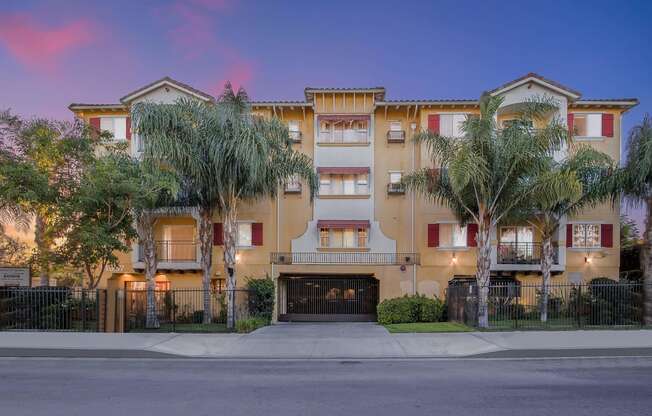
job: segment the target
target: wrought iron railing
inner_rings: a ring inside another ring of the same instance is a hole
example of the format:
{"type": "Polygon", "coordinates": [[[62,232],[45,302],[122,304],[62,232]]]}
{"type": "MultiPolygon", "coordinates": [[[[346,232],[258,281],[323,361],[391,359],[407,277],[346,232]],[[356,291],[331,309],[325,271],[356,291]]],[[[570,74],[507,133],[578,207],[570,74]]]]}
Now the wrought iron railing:
{"type": "Polygon", "coordinates": [[[401,143],[405,141],[405,131],[403,130],[389,130],[387,133],[387,141],[391,143],[391,142],[396,143],[401,143]]]}
{"type": "MultiPolygon", "coordinates": [[[[499,243],[497,246],[497,264],[523,264],[527,265],[532,264],[540,264],[542,256],[542,243],[537,242],[535,243],[499,243]]],[[[553,243],[553,264],[559,264],[559,251],[557,243],[553,243]]]]}
{"type": "Polygon", "coordinates": [[[381,253],[359,252],[272,252],[270,256],[270,260],[272,264],[282,264],[286,265],[297,264],[358,264],[381,265],[408,265],[419,264],[420,260],[419,253],[381,253]]]}
{"type": "MultiPolygon", "coordinates": [[[[162,240],[162,241],[155,241],[156,249],[157,262],[194,262],[198,261],[197,252],[197,243],[193,241],[183,241],[162,240]]],[[[140,262],[144,261],[144,249],[141,244],[139,247],[139,260],[140,262]]]]}
{"type": "Polygon", "coordinates": [[[405,186],[401,183],[388,183],[387,188],[387,193],[390,194],[405,194],[405,186]]]}

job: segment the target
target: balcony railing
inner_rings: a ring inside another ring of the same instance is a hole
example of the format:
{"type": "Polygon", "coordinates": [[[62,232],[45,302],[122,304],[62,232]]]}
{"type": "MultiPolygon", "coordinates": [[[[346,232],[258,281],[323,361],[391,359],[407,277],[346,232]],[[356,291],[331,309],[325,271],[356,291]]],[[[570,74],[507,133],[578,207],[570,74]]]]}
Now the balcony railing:
{"type": "Polygon", "coordinates": [[[403,143],[405,140],[405,131],[403,130],[389,130],[387,133],[387,141],[390,143],[403,143]]]}
{"type": "MultiPolygon", "coordinates": [[[[193,241],[177,241],[164,240],[155,242],[157,260],[159,263],[164,262],[198,262],[197,251],[197,243],[193,241]]],[[[141,244],[139,247],[139,261],[144,262],[144,249],[141,244]]]]}
{"type": "Polygon", "coordinates": [[[388,183],[387,186],[387,193],[390,194],[405,194],[405,186],[401,183],[388,183]]]}
{"type": "Polygon", "coordinates": [[[318,143],[327,144],[365,144],[369,142],[368,130],[336,130],[334,131],[320,131],[319,136],[318,143]]]}
{"type": "Polygon", "coordinates": [[[290,131],[289,134],[290,139],[295,143],[298,143],[302,141],[302,132],[300,131],[290,131]]]}
{"type": "MultiPolygon", "coordinates": [[[[542,243],[535,242],[537,243],[499,243],[497,246],[497,264],[523,264],[525,265],[540,264],[542,256],[542,243]]],[[[557,243],[553,243],[553,264],[559,264],[559,251],[557,243]]]]}
{"type": "Polygon", "coordinates": [[[419,264],[420,260],[419,253],[390,253],[348,252],[273,252],[270,256],[270,262],[273,264],[290,265],[295,264],[343,264],[354,265],[358,264],[363,265],[408,265],[419,264]]]}

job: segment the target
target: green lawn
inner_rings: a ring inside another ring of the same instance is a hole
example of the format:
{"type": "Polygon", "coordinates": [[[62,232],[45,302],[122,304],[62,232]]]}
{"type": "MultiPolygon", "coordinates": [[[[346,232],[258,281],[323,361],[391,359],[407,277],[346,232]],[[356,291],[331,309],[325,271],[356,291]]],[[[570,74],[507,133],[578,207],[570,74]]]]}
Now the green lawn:
{"type": "Polygon", "coordinates": [[[453,332],[466,332],[473,331],[473,329],[465,325],[453,322],[435,322],[431,323],[413,323],[391,324],[384,325],[390,333],[438,333],[453,332]]]}

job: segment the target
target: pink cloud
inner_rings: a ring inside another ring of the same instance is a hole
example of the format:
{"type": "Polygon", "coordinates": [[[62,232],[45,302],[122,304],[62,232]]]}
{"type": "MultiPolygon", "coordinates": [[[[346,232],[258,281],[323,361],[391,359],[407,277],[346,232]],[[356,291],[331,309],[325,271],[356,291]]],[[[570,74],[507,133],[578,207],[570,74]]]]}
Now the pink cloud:
{"type": "Polygon", "coordinates": [[[28,16],[16,14],[11,15],[0,16],[0,42],[16,60],[31,70],[53,74],[58,70],[60,61],[65,55],[79,48],[90,44],[95,38],[93,26],[88,19],[78,19],[67,24],[54,28],[46,27],[28,16]]]}
{"type": "Polygon", "coordinates": [[[217,97],[222,93],[226,82],[231,82],[234,91],[236,91],[241,87],[247,89],[254,76],[254,66],[249,62],[239,61],[230,65],[227,69],[223,77],[209,88],[210,93],[217,97]]]}

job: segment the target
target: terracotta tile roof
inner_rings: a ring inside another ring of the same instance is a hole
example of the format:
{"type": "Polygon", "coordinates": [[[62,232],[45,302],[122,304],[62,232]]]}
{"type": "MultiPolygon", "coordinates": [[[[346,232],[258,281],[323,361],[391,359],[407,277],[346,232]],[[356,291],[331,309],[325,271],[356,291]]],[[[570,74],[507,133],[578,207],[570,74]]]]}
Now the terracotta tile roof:
{"type": "Polygon", "coordinates": [[[160,83],[165,82],[178,87],[189,91],[209,101],[215,101],[215,98],[211,95],[207,93],[197,89],[189,85],[173,79],[168,76],[166,76],[127,94],[119,100],[123,102],[128,98],[134,96],[138,96],[139,93],[143,92],[160,83]]]}
{"type": "Polygon", "coordinates": [[[518,83],[526,79],[530,78],[534,78],[568,92],[576,96],[581,96],[580,92],[557,82],[546,78],[534,72],[530,72],[530,73],[506,83],[494,89],[489,91],[489,93],[493,93],[501,90],[518,83]]]}

